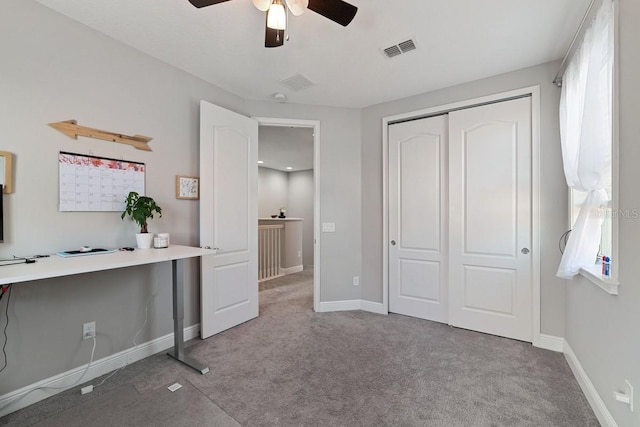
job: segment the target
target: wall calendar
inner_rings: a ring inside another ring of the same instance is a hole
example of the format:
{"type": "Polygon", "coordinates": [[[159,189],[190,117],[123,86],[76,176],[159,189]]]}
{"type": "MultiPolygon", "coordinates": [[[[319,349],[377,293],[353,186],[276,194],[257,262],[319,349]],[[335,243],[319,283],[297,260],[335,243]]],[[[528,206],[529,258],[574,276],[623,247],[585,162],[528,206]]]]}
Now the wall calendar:
{"type": "Polygon", "coordinates": [[[145,195],[145,164],[136,162],[119,160],[64,152],[59,152],[59,211],[63,212],[74,211],[124,211],[126,198],[130,191],[136,191],[141,195],[145,195]]]}

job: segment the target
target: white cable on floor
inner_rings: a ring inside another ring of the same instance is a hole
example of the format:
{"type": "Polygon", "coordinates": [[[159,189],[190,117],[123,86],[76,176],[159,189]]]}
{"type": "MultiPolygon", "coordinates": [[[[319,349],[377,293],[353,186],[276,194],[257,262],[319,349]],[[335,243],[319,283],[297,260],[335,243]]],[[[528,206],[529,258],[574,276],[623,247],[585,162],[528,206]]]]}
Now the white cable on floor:
{"type": "Polygon", "coordinates": [[[21,400],[25,397],[37,390],[46,389],[67,389],[72,387],[78,384],[85,376],[92,364],[94,356],[97,343],[96,337],[92,335],[93,342],[93,346],[91,352],[90,360],[88,364],[80,377],[73,383],[68,385],[58,386],[41,386],[31,390],[17,398],[0,407],[0,411],[13,404],[21,400]]]}

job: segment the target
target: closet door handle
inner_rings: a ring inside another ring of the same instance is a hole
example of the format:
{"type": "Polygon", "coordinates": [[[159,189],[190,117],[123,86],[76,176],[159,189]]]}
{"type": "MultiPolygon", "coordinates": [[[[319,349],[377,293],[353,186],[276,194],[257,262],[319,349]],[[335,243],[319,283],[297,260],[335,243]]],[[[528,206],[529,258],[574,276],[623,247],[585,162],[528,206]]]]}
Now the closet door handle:
{"type": "Polygon", "coordinates": [[[396,244],[396,241],[395,240],[391,240],[390,244],[393,246],[397,245],[396,244]]]}
{"type": "Polygon", "coordinates": [[[522,248],[521,251],[521,253],[526,255],[527,254],[531,251],[527,248],[522,248]]]}

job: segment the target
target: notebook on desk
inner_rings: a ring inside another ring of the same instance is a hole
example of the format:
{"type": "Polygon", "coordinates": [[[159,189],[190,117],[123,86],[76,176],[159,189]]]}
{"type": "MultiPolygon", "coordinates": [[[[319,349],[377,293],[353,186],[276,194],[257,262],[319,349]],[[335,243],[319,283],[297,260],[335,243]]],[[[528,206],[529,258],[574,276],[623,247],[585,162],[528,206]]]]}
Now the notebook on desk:
{"type": "Polygon", "coordinates": [[[63,257],[70,257],[101,254],[111,253],[115,252],[115,249],[93,248],[92,249],[83,251],[84,250],[73,250],[56,252],[56,255],[63,257]]]}

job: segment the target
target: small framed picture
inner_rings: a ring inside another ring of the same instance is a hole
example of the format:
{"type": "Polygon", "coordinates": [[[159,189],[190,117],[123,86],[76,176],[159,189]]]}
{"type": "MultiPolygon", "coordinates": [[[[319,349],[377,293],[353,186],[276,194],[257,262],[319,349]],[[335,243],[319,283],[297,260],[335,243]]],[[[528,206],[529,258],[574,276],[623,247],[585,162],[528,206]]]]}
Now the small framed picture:
{"type": "Polygon", "coordinates": [[[0,151],[0,183],[2,186],[3,190],[0,194],[3,193],[13,193],[12,178],[13,174],[12,169],[12,153],[0,151]]]}
{"type": "Polygon", "coordinates": [[[190,176],[183,176],[177,175],[176,178],[176,199],[199,200],[199,178],[190,176]]]}

